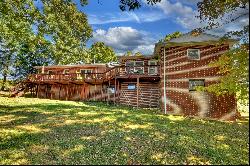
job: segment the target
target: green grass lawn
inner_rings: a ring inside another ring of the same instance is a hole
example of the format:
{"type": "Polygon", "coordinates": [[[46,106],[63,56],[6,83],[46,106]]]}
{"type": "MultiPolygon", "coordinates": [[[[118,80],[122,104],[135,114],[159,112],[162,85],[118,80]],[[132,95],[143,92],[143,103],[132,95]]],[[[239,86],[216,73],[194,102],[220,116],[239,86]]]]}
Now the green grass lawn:
{"type": "Polygon", "coordinates": [[[30,98],[14,98],[0,97],[0,164],[249,164],[249,132],[248,121],[225,122],[202,120],[177,116],[172,116],[162,115],[156,110],[138,110],[125,107],[108,106],[100,103],[88,103],[30,98]]]}

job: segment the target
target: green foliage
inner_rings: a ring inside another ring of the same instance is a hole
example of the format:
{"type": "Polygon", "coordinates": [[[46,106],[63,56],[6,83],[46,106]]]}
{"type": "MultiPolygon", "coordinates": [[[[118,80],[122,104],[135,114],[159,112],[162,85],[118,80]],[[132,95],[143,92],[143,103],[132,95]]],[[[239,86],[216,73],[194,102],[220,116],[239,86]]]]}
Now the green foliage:
{"type": "MultiPolygon", "coordinates": [[[[33,73],[32,65],[45,65],[49,63],[52,64],[64,64],[77,63],[81,61],[86,61],[88,54],[85,46],[87,41],[92,35],[92,29],[88,23],[87,16],[82,12],[78,10],[75,1],[71,0],[27,0],[17,1],[5,0],[0,2],[0,57],[1,61],[0,66],[0,73],[6,80],[12,73],[14,77],[25,77],[29,72],[33,73]]],[[[87,0],[80,0],[81,5],[87,5],[87,0]]]]}
{"type": "MultiPolygon", "coordinates": [[[[10,80],[6,80],[6,82],[3,81],[3,79],[0,79],[0,88],[4,83],[5,85],[3,86],[5,86],[4,90],[7,91],[8,91],[12,88],[14,87],[15,83],[15,82],[10,80]]],[[[6,96],[8,96],[7,94],[6,96]]]]}
{"type": "Polygon", "coordinates": [[[156,110],[132,109],[127,107],[117,106],[111,106],[101,103],[62,101],[44,99],[28,98],[14,98],[0,97],[0,164],[3,165],[136,165],[225,165],[249,165],[249,121],[239,121],[233,123],[185,118],[180,116],[162,115],[156,110]]]}
{"type": "Polygon", "coordinates": [[[117,61],[117,58],[114,51],[111,47],[107,46],[102,42],[98,42],[94,43],[91,47],[89,51],[90,56],[89,60],[91,60],[91,63],[106,63],[114,61],[117,61]]]}
{"type": "Polygon", "coordinates": [[[123,55],[126,56],[133,56],[133,55],[132,51],[128,51],[123,55]]]}
{"type": "Polygon", "coordinates": [[[241,17],[245,15],[247,15],[250,13],[240,13],[236,18],[232,17],[232,12],[237,11],[239,8],[246,9],[249,4],[249,1],[247,0],[228,0],[224,1],[220,0],[204,0],[202,1],[197,3],[198,10],[200,19],[205,21],[209,21],[208,23],[212,25],[218,25],[218,21],[227,14],[230,14],[226,17],[228,17],[227,21],[230,22],[232,22],[241,17]]]}
{"type": "Polygon", "coordinates": [[[167,34],[164,39],[159,40],[159,42],[167,42],[172,39],[174,38],[178,38],[179,37],[183,34],[182,33],[178,31],[175,32],[170,34],[167,34]]]}
{"type": "Polygon", "coordinates": [[[143,56],[141,52],[137,52],[133,55],[136,56],[143,56]]]}
{"type": "Polygon", "coordinates": [[[200,90],[206,90],[210,92],[212,92],[218,95],[231,94],[236,95],[238,101],[247,102],[248,102],[249,96],[249,51],[247,47],[243,46],[242,47],[238,47],[233,49],[229,51],[225,54],[220,57],[218,61],[211,63],[210,66],[217,67],[219,68],[219,74],[221,74],[225,76],[221,77],[220,82],[216,84],[214,84],[204,88],[200,88],[200,90]]]}
{"type": "Polygon", "coordinates": [[[87,52],[85,48],[86,41],[92,36],[92,30],[88,22],[87,17],[85,14],[78,10],[76,5],[73,1],[55,0],[47,1],[43,0],[43,10],[41,13],[41,19],[39,24],[37,25],[39,30],[45,35],[49,37],[52,45],[51,44],[50,50],[52,51],[54,60],[55,60],[55,64],[65,64],[76,63],[80,59],[87,58],[87,52]]]}
{"type": "MultiPolygon", "coordinates": [[[[119,6],[122,11],[131,10],[139,9],[141,7],[141,3],[143,3],[139,0],[120,0],[120,4],[119,6]]],[[[147,4],[149,5],[153,5],[157,3],[161,2],[161,0],[146,0],[147,4]]]]}
{"type": "MultiPolygon", "coordinates": [[[[241,45],[236,47],[232,49],[224,55],[216,62],[211,64],[212,66],[216,66],[221,70],[218,72],[224,75],[218,84],[214,84],[204,89],[211,92],[213,92],[218,95],[222,95],[227,93],[236,95],[238,102],[247,104],[249,99],[249,46],[249,24],[241,29],[229,32],[225,34],[224,38],[228,38],[237,37],[240,41],[241,45]]],[[[204,0],[197,3],[199,14],[199,18],[203,21],[207,22],[208,26],[203,29],[210,29],[219,27],[231,22],[237,23],[238,19],[249,15],[249,0],[229,0],[225,1],[217,0],[204,0]],[[236,15],[234,13],[239,9],[243,10],[236,15]]]]}

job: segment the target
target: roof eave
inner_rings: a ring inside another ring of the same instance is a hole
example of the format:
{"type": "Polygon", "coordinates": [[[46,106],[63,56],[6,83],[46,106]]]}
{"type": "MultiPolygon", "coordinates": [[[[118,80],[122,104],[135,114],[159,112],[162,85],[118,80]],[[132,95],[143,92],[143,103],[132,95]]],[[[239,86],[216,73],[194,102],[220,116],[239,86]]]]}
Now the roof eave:
{"type": "Polygon", "coordinates": [[[177,42],[168,42],[156,43],[155,45],[154,54],[157,54],[157,51],[159,51],[159,48],[166,46],[164,47],[168,48],[174,46],[184,46],[199,45],[209,45],[207,44],[211,45],[224,44],[229,44],[230,46],[240,41],[233,39],[227,39],[229,40],[219,41],[221,40],[217,41],[211,41],[197,42],[191,41],[193,42],[185,42],[181,43],[177,42]]]}

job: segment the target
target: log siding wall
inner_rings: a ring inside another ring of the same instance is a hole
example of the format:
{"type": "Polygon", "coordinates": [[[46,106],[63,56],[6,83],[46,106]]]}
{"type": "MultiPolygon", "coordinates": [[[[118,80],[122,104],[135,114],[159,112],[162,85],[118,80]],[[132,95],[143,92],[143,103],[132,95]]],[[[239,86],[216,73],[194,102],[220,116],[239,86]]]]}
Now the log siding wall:
{"type": "MultiPolygon", "coordinates": [[[[235,119],[237,114],[236,107],[236,101],[234,95],[220,96],[218,97],[213,94],[205,92],[189,91],[189,79],[205,79],[205,86],[208,86],[218,82],[221,75],[222,74],[218,74],[219,69],[215,67],[208,66],[209,63],[219,59],[219,57],[229,49],[229,45],[223,44],[221,45],[211,45],[203,46],[197,45],[186,47],[187,46],[182,46],[166,48],[165,53],[166,51],[166,83],[167,113],[172,114],[180,114],[189,116],[193,116],[213,118],[224,120],[228,120],[235,119]],[[187,49],[191,48],[200,49],[200,60],[192,60],[188,59],[187,54],[187,49]]],[[[161,100],[161,107],[164,111],[164,87],[163,78],[160,82],[161,100]]],[[[164,57],[164,52],[162,47],[161,52],[161,59],[160,63],[161,69],[161,77],[162,79],[164,71],[163,67],[164,57]]]]}
{"type": "MultiPolygon", "coordinates": [[[[147,108],[155,108],[159,107],[160,97],[159,83],[144,82],[140,82],[139,84],[138,103],[138,107],[147,108]]],[[[122,104],[130,106],[137,107],[137,86],[137,82],[124,82],[122,83],[121,84],[120,95],[119,102],[122,104]],[[136,88],[136,89],[132,90],[129,90],[128,88],[128,84],[135,84],[136,88]]]]}

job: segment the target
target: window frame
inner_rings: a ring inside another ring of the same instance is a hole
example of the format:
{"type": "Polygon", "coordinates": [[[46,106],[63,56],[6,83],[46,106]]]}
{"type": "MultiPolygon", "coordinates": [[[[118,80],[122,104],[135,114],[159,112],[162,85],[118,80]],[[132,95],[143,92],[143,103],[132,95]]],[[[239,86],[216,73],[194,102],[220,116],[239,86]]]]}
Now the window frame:
{"type": "Polygon", "coordinates": [[[70,74],[70,69],[64,69],[63,74],[70,74]],[[68,73],[67,73],[64,71],[68,71],[68,73]]]}
{"type": "Polygon", "coordinates": [[[148,67],[149,65],[148,69],[148,75],[157,75],[158,73],[158,68],[159,67],[155,66],[154,67],[150,66],[151,64],[149,63],[154,62],[156,63],[153,65],[157,65],[158,61],[154,60],[149,60],[148,63],[148,67]],[[155,69],[155,73],[151,74],[150,71],[151,68],[154,68],[155,69]]]}
{"type": "Polygon", "coordinates": [[[200,49],[197,49],[193,48],[191,49],[187,49],[187,56],[189,60],[200,60],[201,58],[200,53],[200,49]],[[199,58],[197,59],[192,59],[189,55],[189,51],[193,51],[191,50],[197,50],[198,52],[198,54],[199,58]]]}
{"type": "Polygon", "coordinates": [[[47,73],[48,75],[52,75],[53,74],[53,70],[48,70],[47,73]],[[51,73],[50,74],[50,72],[51,72],[51,73]]]}
{"type": "Polygon", "coordinates": [[[128,83],[127,88],[127,90],[129,90],[133,91],[137,89],[136,86],[136,84],[134,83],[128,83]],[[135,88],[131,89],[128,87],[133,85],[134,87],[135,88]]]}
{"type": "Polygon", "coordinates": [[[125,71],[128,75],[129,74],[134,74],[134,69],[135,61],[126,61],[125,64],[125,71]],[[133,63],[133,66],[128,66],[127,63],[133,63]],[[127,68],[131,69],[130,70],[130,72],[128,73],[128,69],[127,68]],[[132,73],[130,73],[131,71],[132,68],[132,73]]]}
{"type": "Polygon", "coordinates": [[[144,65],[144,61],[134,61],[134,70],[134,74],[141,74],[139,73],[135,73],[135,69],[138,68],[143,70],[142,74],[146,73],[145,72],[144,65]],[[142,66],[136,66],[136,64],[135,66],[136,62],[142,62],[142,66]]]}
{"type": "Polygon", "coordinates": [[[193,89],[193,86],[191,90],[190,83],[192,81],[203,81],[203,85],[197,85],[199,86],[201,86],[205,87],[205,79],[189,79],[188,83],[189,81],[189,92],[196,91],[198,90],[194,89],[197,87],[196,85],[193,89]]]}
{"type": "Polygon", "coordinates": [[[84,75],[84,78],[87,78],[87,74],[93,73],[93,69],[80,69],[80,75],[84,75]],[[89,73],[84,73],[86,72],[82,73],[81,71],[92,71],[89,73]]]}
{"type": "Polygon", "coordinates": [[[135,73],[135,70],[138,69],[142,69],[143,71],[142,75],[143,74],[145,73],[144,63],[145,65],[144,61],[128,61],[126,62],[125,63],[125,69],[126,73],[131,74],[138,74],[140,73],[135,73]],[[136,62],[137,64],[138,62],[142,62],[142,66],[136,66],[136,62]],[[130,73],[128,73],[128,72],[127,68],[133,69],[129,71],[133,71],[130,73]],[[131,63],[134,65],[132,66],[128,66],[127,63],[131,63]]]}

